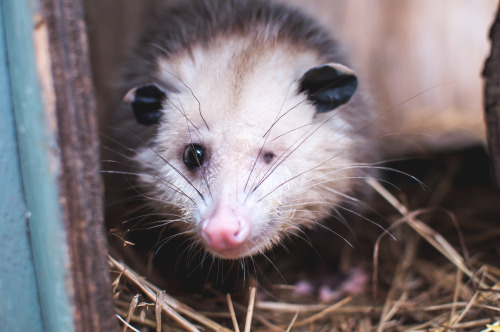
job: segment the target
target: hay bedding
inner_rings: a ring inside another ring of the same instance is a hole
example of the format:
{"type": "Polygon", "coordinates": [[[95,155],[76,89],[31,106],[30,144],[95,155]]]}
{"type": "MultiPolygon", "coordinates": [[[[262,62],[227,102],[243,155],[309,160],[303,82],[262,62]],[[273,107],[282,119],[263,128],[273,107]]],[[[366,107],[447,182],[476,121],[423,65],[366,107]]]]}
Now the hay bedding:
{"type": "MultiPolygon", "coordinates": [[[[124,331],[378,331],[500,331],[500,219],[500,194],[490,186],[487,159],[480,148],[418,160],[394,163],[389,166],[417,176],[429,189],[422,189],[418,183],[402,175],[389,174],[389,181],[401,189],[371,179],[366,183],[374,189],[373,205],[385,221],[381,222],[396,239],[362,221],[353,226],[356,235],[354,249],[343,250],[337,267],[339,272],[348,271],[354,267],[363,267],[370,279],[359,294],[345,294],[328,303],[319,303],[314,294],[297,295],[293,283],[279,283],[264,286],[254,279],[242,293],[230,296],[208,286],[204,295],[183,293],[174,288],[162,290],[114,258],[108,258],[115,281],[113,285],[117,316],[124,331]],[[170,296],[168,291],[176,293],[176,297],[170,296]]],[[[305,276],[303,270],[280,266],[280,273],[295,281],[305,276]]],[[[316,269],[304,278],[314,279],[316,269]]]]}

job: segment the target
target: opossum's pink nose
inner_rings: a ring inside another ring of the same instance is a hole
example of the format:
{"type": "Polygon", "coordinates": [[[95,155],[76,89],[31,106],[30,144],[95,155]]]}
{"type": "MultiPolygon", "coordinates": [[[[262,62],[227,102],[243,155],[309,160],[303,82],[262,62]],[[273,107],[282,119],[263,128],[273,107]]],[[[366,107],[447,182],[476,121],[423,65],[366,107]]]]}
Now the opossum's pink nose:
{"type": "Polygon", "coordinates": [[[218,205],[207,219],[203,220],[201,226],[201,236],[207,245],[217,251],[233,250],[238,248],[244,244],[248,237],[250,232],[250,228],[248,220],[237,212],[235,208],[222,205],[218,205]]]}

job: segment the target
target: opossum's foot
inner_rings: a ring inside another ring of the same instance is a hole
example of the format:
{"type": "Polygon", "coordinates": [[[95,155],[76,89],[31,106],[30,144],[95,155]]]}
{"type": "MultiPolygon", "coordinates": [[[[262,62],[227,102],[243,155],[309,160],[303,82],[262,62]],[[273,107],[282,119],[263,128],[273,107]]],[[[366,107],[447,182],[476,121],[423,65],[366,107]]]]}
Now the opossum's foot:
{"type": "Polygon", "coordinates": [[[342,297],[350,295],[355,296],[361,293],[365,288],[369,279],[367,272],[360,268],[353,268],[345,274],[323,275],[301,280],[295,284],[294,289],[295,294],[299,296],[304,295],[313,296],[317,298],[319,302],[332,302],[340,300],[342,297]]]}

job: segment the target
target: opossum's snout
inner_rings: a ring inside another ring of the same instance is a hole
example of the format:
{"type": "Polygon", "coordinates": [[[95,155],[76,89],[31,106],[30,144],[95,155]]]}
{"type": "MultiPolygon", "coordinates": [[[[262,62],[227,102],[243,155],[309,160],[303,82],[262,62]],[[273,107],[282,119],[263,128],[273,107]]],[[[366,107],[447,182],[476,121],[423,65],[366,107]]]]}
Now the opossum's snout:
{"type": "MultiPolygon", "coordinates": [[[[229,259],[235,259],[250,256],[268,249],[279,236],[276,229],[279,225],[276,204],[271,204],[272,200],[276,201],[280,191],[264,196],[281,181],[281,177],[276,179],[272,176],[266,181],[262,180],[271,163],[275,156],[273,152],[267,151],[262,152],[260,157],[256,161],[252,157],[254,153],[244,152],[238,154],[235,150],[223,157],[221,148],[216,156],[205,155],[199,144],[192,144],[195,148],[197,168],[193,168],[194,163],[184,162],[193,175],[198,175],[197,182],[207,181],[207,193],[204,200],[200,201],[194,208],[192,219],[196,227],[197,240],[202,244],[206,251],[220,258],[229,259]],[[259,180],[263,182],[262,186],[257,186],[259,180]]],[[[278,169],[274,175],[281,173],[278,169]]]]}
{"type": "Polygon", "coordinates": [[[207,247],[216,254],[225,258],[237,258],[245,255],[247,250],[251,224],[251,220],[236,206],[232,206],[222,203],[217,205],[211,213],[201,222],[200,227],[201,236],[207,247]]]}

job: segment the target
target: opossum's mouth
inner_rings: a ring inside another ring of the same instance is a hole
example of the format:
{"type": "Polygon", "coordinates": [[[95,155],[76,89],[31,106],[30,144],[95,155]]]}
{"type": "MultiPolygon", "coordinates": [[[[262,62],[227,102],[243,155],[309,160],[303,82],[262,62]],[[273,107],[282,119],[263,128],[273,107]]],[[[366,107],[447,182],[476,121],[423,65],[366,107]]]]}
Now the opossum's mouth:
{"type": "Polygon", "coordinates": [[[216,248],[208,243],[202,238],[202,240],[205,250],[210,253],[219,258],[232,260],[239,259],[252,256],[257,254],[269,247],[262,244],[266,241],[258,240],[265,236],[262,234],[258,236],[253,236],[252,239],[248,239],[241,244],[241,245],[229,248],[216,248]]]}
{"type": "Polygon", "coordinates": [[[247,257],[253,256],[266,250],[270,246],[263,246],[262,243],[244,243],[246,244],[238,248],[224,249],[220,250],[220,249],[216,250],[205,245],[205,250],[211,253],[217,257],[223,259],[233,260],[240,259],[247,257]]]}
{"type": "Polygon", "coordinates": [[[234,249],[218,250],[210,249],[210,253],[211,252],[216,256],[223,259],[237,259],[242,258],[253,255],[252,251],[249,252],[249,251],[244,248],[236,248],[238,249],[234,249]]]}

